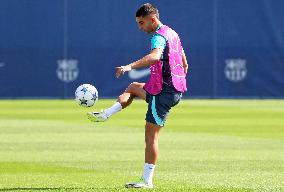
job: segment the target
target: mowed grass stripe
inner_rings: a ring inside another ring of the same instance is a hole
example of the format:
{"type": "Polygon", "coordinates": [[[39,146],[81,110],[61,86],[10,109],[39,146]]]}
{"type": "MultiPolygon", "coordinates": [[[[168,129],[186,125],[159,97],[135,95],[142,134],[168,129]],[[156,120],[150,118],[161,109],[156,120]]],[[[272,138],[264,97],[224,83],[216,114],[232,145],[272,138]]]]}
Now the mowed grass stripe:
{"type": "MultiPolygon", "coordinates": [[[[130,191],[123,188],[123,184],[128,181],[138,180],[142,173],[144,150],[144,131],[146,104],[141,100],[135,101],[131,107],[114,116],[107,123],[93,124],[86,119],[85,113],[90,110],[79,107],[73,101],[65,100],[0,100],[0,191],[130,191]]],[[[160,155],[154,182],[156,187],[155,191],[283,191],[284,151],[283,137],[284,133],[284,102],[280,100],[183,100],[170,114],[167,124],[162,130],[160,138],[160,155]]],[[[114,100],[99,100],[95,108],[100,109],[112,104],[114,100]]]]}

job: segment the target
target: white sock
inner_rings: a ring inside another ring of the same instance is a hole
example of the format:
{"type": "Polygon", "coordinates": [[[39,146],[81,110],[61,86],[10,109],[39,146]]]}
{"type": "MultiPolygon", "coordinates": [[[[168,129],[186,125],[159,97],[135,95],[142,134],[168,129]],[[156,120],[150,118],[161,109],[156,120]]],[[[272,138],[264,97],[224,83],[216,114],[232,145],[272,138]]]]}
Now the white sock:
{"type": "Polygon", "coordinates": [[[122,109],[122,105],[118,102],[117,101],[114,105],[109,108],[105,110],[105,112],[107,116],[108,117],[109,117],[118,112],[122,109]]]}
{"type": "Polygon", "coordinates": [[[143,176],[144,182],[150,185],[152,185],[153,176],[154,172],[155,166],[156,165],[152,164],[145,163],[144,168],[144,172],[143,176]]]}

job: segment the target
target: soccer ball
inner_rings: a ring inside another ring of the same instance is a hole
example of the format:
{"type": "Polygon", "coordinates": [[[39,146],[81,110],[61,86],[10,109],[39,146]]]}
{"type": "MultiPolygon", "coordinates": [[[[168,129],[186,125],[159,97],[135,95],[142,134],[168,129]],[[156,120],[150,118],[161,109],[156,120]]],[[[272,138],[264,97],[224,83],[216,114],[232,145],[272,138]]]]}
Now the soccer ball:
{"type": "Polygon", "coordinates": [[[93,106],[98,99],[98,93],[97,89],[93,86],[89,84],[83,84],[78,87],[75,92],[75,101],[81,106],[85,107],[89,107],[93,106]]]}

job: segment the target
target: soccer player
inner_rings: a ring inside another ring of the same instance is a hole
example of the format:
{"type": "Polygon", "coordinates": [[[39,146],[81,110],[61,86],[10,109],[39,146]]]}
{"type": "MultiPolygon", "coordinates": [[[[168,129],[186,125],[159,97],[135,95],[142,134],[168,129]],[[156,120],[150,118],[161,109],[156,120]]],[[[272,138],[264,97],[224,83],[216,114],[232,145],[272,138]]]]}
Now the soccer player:
{"type": "Polygon", "coordinates": [[[111,107],[100,112],[91,112],[87,113],[89,119],[96,122],[101,121],[105,121],[111,117],[111,116],[130,105],[134,98],[138,97],[144,100],[148,103],[148,110],[146,114],[145,137],[146,148],[145,149],[145,159],[144,172],[140,182],[125,183],[125,188],[153,188],[153,182],[152,182],[155,166],[157,162],[158,152],[158,141],[160,129],[164,126],[167,116],[171,108],[172,107],[178,104],[182,97],[182,93],[186,91],[186,77],[188,66],[186,56],[181,45],[180,39],[177,33],[166,25],[163,25],[159,19],[159,14],[157,8],[148,3],[141,6],[136,13],[136,21],[140,29],[149,34],[151,34],[151,49],[150,53],[139,60],[124,66],[116,67],[116,77],[118,78],[125,73],[133,69],[144,67],[150,67],[151,74],[148,83],[143,83],[133,82],[128,87],[118,98],[116,102],[111,107]]]}

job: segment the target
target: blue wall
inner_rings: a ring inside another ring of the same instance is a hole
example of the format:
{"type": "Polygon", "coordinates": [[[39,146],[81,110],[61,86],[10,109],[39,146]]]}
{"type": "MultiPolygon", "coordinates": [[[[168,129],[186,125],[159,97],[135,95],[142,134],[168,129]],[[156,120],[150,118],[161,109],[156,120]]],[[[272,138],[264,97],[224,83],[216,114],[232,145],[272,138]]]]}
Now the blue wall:
{"type": "MultiPolygon", "coordinates": [[[[98,88],[100,97],[115,97],[133,81],[145,82],[149,76],[138,79],[132,79],[127,75],[118,80],[114,77],[114,67],[127,64],[141,57],[149,52],[149,36],[138,30],[135,20],[135,10],[145,1],[137,0],[107,0],[0,0],[0,97],[54,97],[59,98],[72,97],[77,86],[84,83],[89,83],[94,85],[98,88]]],[[[179,33],[190,64],[190,71],[187,79],[189,91],[184,95],[189,96],[214,97],[284,97],[284,14],[283,10],[284,1],[280,0],[182,0],[176,1],[168,0],[152,1],[159,9],[162,22],[172,27],[179,33]]]]}

